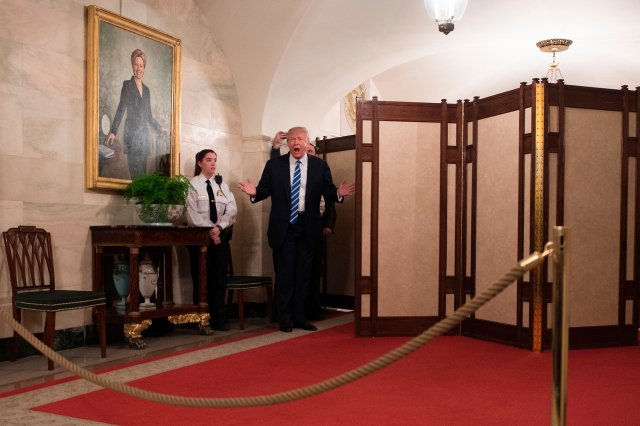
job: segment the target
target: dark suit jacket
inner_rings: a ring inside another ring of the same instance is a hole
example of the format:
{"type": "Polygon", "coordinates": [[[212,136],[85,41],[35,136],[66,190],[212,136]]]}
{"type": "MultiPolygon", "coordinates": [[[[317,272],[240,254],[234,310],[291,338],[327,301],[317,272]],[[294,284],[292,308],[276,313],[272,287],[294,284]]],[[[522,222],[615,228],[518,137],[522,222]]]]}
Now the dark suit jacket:
{"type": "Polygon", "coordinates": [[[148,125],[151,125],[157,131],[161,130],[160,124],[153,118],[150,105],[150,92],[147,86],[143,84],[143,92],[141,97],[136,85],[133,77],[129,80],[125,80],[122,87],[119,104],[112,122],[110,132],[116,135],[125,112],[126,110],[126,119],[124,125],[124,129],[123,150],[125,153],[134,152],[139,155],[147,157],[149,151],[149,136],[148,125]]]}
{"type": "MultiPolygon", "coordinates": [[[[329,228],[334,232],[337,218],[337,215],[335,206],[335,202],[327,202],[325,199],[325,210],[322,216],[322,228],[329,228]]],[[[270,159],[274,159],[280,157],[280,148],[272,148],[270,154],[270,159]]]]}
{"type": "MultiPolygon", "coordinates": [[[[290,180],[289,153],[270,160],[266,164],[259,182],[256,188],[256,195],[252,201],[257,203],[271,196],[272,204],[267,235],[270,247],[275,250],[279,249],[284,242],[289,225],[291,181],[290,180]]],[[[338,202],[337,189],[333,183],[329,166],[325,161],[313,156],[308,156],[308,165],[305,198],[305,234],[311,247],[315,245],[321,232],[323,225],[319,209],[320,199],[323,195],[327,203],[338,202]]]]}

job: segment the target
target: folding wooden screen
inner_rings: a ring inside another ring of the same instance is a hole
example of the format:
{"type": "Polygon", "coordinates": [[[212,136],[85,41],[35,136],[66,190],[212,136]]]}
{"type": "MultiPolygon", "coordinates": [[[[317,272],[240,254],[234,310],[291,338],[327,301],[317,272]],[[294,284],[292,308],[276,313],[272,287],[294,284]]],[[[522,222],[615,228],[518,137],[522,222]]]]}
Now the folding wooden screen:
{"type": "MultiPolygon", "coordinates": [[[[640,180],[637,165],[638,91],[604,89],[574,86],[534,79],[531,84],[522,83],[517,89],[486,98],[436,104],[360,100],[357,105],[356,174],[359,185],[356,200],[356,267],[355,278],[356,334],[362,336],[415,335],[442,318],[488,287],[528,252],[542,250],[545,242],[551,239],[554,224],[568,227],[571,244],[569,262],[570,343],[573,348],[637,343],[640,228],[638,222],[640,180]]],[[[456,333],[542,351],[549,344],[551,270],[547,266],[529,274],[463,323],[456,333]]]]}
{"type": "MultiPolygon", "coordinates": [[[[321,286],[323,305],[337,308],[354,309],[354,290],[355,270],[354,266],[355,246],[355,202],[354,197],[347,197],[343,203],[336,206],[337,219],[333,234],[327,239],[321,286]]],[[[320,154],[330,165],[334,182],[355,182],[355,135],[333,138],[326,138],[316,141],[320,154]]]]}

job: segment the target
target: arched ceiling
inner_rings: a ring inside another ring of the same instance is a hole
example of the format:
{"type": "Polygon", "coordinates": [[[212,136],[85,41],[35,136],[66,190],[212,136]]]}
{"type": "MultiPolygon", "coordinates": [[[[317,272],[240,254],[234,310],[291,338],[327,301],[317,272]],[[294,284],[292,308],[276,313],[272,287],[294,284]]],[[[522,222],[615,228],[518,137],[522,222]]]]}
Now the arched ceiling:
{"type": "Polygon", "coordinates": [[[640,86],[640,1],[636,0],[540,0],[533,2],[506,0],[471,0],[462,19],[450,35],[440,34],[425,12],[422,0],[195,0],[201,8],[229,62],[237,87],[245,135],[271,134],[280,129],[299,124],[308,126],[313,135],[328,111],[352,88],[365,81],[372,80],[382,99],[427,102],[450,101],[487,96],[515,88],[521,81],[530,82],[532,78],[545,76],[552,55],[538,51],[535,43],[543,39],[562,37],[575,41],[569,50],[557,56],[567,84],[612,88],[640,86]]]}

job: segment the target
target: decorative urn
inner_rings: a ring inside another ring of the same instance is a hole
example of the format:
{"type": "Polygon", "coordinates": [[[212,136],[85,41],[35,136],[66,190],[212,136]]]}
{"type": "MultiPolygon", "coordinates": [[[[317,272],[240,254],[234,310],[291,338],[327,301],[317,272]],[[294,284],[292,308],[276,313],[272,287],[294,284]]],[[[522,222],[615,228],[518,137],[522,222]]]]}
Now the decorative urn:
{"type": "Polygon", "coordinates": [[[159,276],[159,272],[158,268],[155,268],[151,260],[145,255],[145,259],[140,262],[139,267],[139,286],[140,294],[145,298],[144,302],[140,304],[140,308],[150,310],[155,309],[156,305],[149,300],[155,292],[159,276]]]}

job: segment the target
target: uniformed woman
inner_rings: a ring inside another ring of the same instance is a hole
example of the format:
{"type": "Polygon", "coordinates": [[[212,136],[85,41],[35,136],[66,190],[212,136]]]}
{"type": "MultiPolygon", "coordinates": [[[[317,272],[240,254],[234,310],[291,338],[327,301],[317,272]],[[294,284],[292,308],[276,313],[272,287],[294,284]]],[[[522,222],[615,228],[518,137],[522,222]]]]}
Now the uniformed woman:
{"type": "MultiPolygon", "coordinates": [[[[195,163],[194,177],[190,179],[191,185],[187,199],[187,219],[190,225],[197,226],[210,227],[209,235],[212,241],[207,253],[207,300],[214,330],[229,330],[226,317],[225,296],[229,264],[230,242],[233,225],[236,219],[237,207],[234,196],[220,175],[216,175],[217,165],[217,155],[212,149],[204,149],[196,154],[195,163]]],[[[198,304],[199,272],[199,247],[189,247],[193,285],[194,304],[198,304]]]]}

